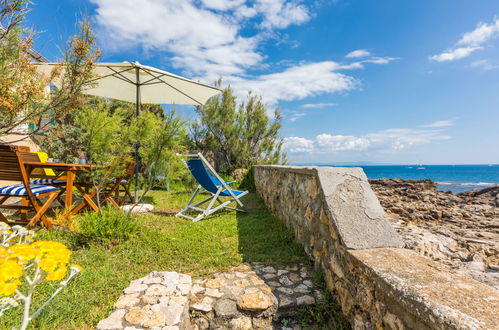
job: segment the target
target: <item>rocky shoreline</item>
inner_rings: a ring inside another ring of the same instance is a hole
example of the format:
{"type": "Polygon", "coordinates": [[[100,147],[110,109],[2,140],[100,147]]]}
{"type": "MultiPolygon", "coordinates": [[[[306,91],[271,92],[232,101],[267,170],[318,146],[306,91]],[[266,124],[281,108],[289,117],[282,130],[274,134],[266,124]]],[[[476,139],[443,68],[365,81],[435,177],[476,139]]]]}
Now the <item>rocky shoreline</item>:
{"type": "Polygon", "coordinates": [[[499,289],[499,185],[458,194],[447,192],[438,191],[435,183],[429,180],[378,179],[369,181],[388,217],[405,242],[406,247],[469,275],[479,281],[499,289]]]}

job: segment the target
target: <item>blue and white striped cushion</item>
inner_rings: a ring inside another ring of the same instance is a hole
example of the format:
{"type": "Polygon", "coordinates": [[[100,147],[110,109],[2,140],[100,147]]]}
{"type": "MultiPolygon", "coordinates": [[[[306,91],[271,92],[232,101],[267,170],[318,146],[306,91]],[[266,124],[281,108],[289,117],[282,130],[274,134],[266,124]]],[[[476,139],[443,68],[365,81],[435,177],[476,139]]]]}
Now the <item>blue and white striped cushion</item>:
{"type": "Polygon", "coordinates": [[[30,181],[30,184],[41,185],[59,184],[66,183],[66,180],[53,179],[47,178],[43,178],[39,179],[34,179],[30,181]]]}
{"type": "MultiPolygon", "coordinates": [[[[15,184],[17,185],[12,185],[8,186],[0,187],[0,194],[14,196],[27,196],[27,193],[26,189],[23,184],[15,184]]],[[[58,188],[50,186],[42,185],[38,185],[30,184],[30,186],[31,190],[36,197],[37,195],[53,191],[58,190],[58,188]]]]}

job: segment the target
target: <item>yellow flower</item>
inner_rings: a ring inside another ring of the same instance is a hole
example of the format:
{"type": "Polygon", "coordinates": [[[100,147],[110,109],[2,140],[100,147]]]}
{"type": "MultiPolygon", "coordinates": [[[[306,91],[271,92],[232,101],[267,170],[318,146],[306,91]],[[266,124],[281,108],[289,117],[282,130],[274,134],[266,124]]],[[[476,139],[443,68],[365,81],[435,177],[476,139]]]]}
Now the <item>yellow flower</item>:
{"type": "Polygon", "coordinates": [[[66,275],[67,271],[67,267],[64,266],[54,271],[49,273],[46,278],[47,281],[59,281],[63,279],[66,275]]]}
{"type": "Polygon", "coordinates": [[[0,282],[4,282],[21,277],[23,273],[23,267],[15,260],[0,260],[0,282]]]}
{"type": "Polygon", "coordinates": [[[20,284],[21,284],[20,280],[16,279],[10,282],[0,282],[0,296],[9,296],[15,293],[15,291],[20,284]]]}
{"type": "Polygon", "coordinates": [[[20,262],[25,263],[27,263],[27,261],[32,260],[40,256],[41,252],[40,250],[36,249],[34,249],[31,245],[24,243],[25,244],[20,244],[11,246],[9,249],[10,254],[10,258],[18,258],[20,262]]]}
{"type": "Polygon", "coordinates": [[[83,269],[82,268],[80,265],[76,264],[71,264],[70,267],[73,271],[78,272],[79,272],[83,269]]]}

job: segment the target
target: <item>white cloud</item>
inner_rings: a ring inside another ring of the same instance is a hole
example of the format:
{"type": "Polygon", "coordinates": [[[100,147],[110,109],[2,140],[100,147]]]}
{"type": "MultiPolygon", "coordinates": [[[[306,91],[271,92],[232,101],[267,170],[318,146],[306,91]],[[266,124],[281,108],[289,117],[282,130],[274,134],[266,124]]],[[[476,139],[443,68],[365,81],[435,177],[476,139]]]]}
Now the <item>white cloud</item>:
{"type": "Polygon", "coordinates": [[[305,152],[317,154],[328,153],[340,151],[386,150],[399,150],[408,148],[417,145],[433,143],[443,140],[449,139],[450,137],[442,133],[441,127],[452,125],[451,121],[438,121],[428,125],[424,125],[422,129],[406,128],[393,128],[379,131],[358,136],[324,134],[319,134],[312,140],[295,136],[284,139],[284,144],[287,151],[292,153],[299,152],[305,152]]]}
{"type": "Polygon", "coordinates": [[[456,46],[442,53],[428,57],[431,59],[439,62],[452,61],[464,58],[468,56],[472,53],[483,48],[482,46],[489,40],[498,36],[499,34],[499,18],[495,18],[491,24],[480,22],[474,30],[464,34],[461,39],[457,42],[456,46]]]}
{"type": "Polygon", "coordinates": [[[293,24],[300,24],[310,20],[310,15],[307,8],[299,3],[298,1],[274,0],[257,0],[254,7],[257,11],[263,14],[265,18],[262,23],[261,26],[268,29],[273,28],[285,28],[293,24]]]}
{"type": "Polygon", "coordinates": [[[368,51],[363,49],[358,49],[360,50],[356,50],[349,53],[344,57],[348,58],[358,58],[370,56],[372,54],[368,51]]]}
{"type": "Polygon", "coordinates": [[[480,60],[472,62],[469,66],[473,68],[480,68],[487,71],[492,70],[499,68],[499,65],[493,64],[488,60],[484,59],[485,60],[480,60]]]}
{"type": "Polygon", "coordinates": [[[482,47],[462,47],[460,48],[456,48],[452,50],[447,51],[440,54],[434,55],[429,58],[437,62],[452,61],[464,58],[468,56],[472,53],[477,50],[482,49],[482,47]]]}
{"type": "Polygon", "coordinates": [[[288,137],[284,139],[284,143],[285,147],[288,151],[293,153],[298,152],[310,152],[314,150],[314,141],[299,137],[288,137]]]}
{"type": "Polygon", "coordinates": [[[499,33],[499,18],[495,18],[491,24],[482,23],[484,22],[479,23],[476,29],[470,32],[465,33],[461,39],[458,42],[459,45],[472,46],[478,46],[483,44],[492,38],[496,37],[499,33]]]}
{"type": "Polygon", "coordinates": [[[294,122],[300,118],[306,115],[306,113],[304,112],[292,112],[288,119],[290,122],[294,122]]]}
{"type": "Polygon", "coordinates": [[[226,10],[238,7],[244,4],[245,0],[201,0],[202,4],[207,8],[218,10],[226,10]]]}
{"type": "Polygon", "coordinates": [[[304,104],[300,106],[303,108],[317,108],[334,107],[338,105],[339,104],[333,103],[307,103],[309,104],[304,104]]]}
{"type": "Polygon", "coordinates": [[[372,57],[372,58],[362,61],[362,62],[366,63],[383,64],[387,64],[394,60],[398,59],[397,58],[389,57],[372,57]]]}
{"type": "Polygon", "coordinates": [[[275,104],[279,100],[291,101],[321,94],[322,93],[332,93],[345,92],[357,88],[359,83],[355,78],[341,73],[335,72],[339,66],[336,62],[330,61],[324,61],[324,62],[301,64],[291,67],[281,72],[263,75],[252,78],[240,78],[232,77],[229,81],[236,91],[244,95],[249,91],[253,91],[257,94],[262,95],[265,101],[271,104],[275,104]]]}
{"type": "Polygon", "coordinates": [[[432,123],[425,125],[423,125],[420,127],[433,128],[448,127],[453,125],[455,121],[451,120],[439,120],[441,121],[436,121],[432,123]]]}
{"type": "Polygon", "coordinates": [[[332,151],[355,150],[363,150],[369,147],[370,143],[369,139],[362,137],[349,136],[339,135],[321,134],[316,137],[316,143],[319,148],[332,151]]]}
{"type": "Polygon", "coordinates": [[[390,62],[391,58],[374,58],[351,63],[341,64],[331,61],[293,64],[278,72],[272,72],[270,66],[260,49],[262,42],[277,34],[274,30],[304,23],[312,17],[308,7],[298,0],[256,0],[252,2],[245,0],[141,0],[138,6],[136,0],[89,0],[96,5],[95,16],[99,36],[103,42],[102,46],[123,50],[128,47],[142,49],[146,53],[162,54],[167,62],[186,76],[208,83],[222,77],[224,82],[232,85],[240,97],[244,96],[250,90],[262,96],[267,103],[274,105],[280,100],[288,101],[302,99],[324,93],[334,93],[345,92],[357,88],[359,81],[352,76],[337,72],[340,70],[364,68],[362,62],[382,64],[390,62]],[[266,70],[267,74],[253,75],[249,74],[250,69],[266,70]],[[249,26],[253,28],[254,34],[241,33],[249,26]]]}

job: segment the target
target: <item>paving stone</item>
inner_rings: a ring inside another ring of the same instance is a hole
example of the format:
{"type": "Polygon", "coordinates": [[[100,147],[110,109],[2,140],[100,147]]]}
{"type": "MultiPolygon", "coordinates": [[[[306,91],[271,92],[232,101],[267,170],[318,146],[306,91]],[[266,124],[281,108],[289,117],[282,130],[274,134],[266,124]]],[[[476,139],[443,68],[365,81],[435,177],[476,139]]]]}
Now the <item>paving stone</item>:
{"type": "Polygon", "coordinates": [[[145,306],[141,308],[139,307],[132,307],[125,316],[125,320],[133,325],[140,325],[148,318],[149,306],[145,306]]]}
{"type": "Polygon", "coordinates": [[[258,288],[254,287],[251,287],[247,288],[244,292],[245,294],[249,294],[256,293],[260,291],[258,288]]]}
{"type": "Polygon", "coordinates": [[[153,305],[158,303],[159,301],[159,297],[157,296],[152,296],[144,295],[140,297],[141,302],[144,304],[153,305]]]}
{"type": "Polygon", "coordinates": [[[279,282],[271,281],[267,283],[269,285],[273,287],[280,287],[281,285],[279,282]]]}
{"type": "Polygon", "coordinates": [[[302,278],[297,274],[295,273],[291,273],[288,275],[290,280],[294,282],[297,282],[302,280],[302,278]]]}
{"type": "Polygon", "coordinates": [[[249,317],[243,316],[243,317],[232,319],[229,323],[230,328],[236,330],[249,330],[253,329],[252,322],[251,318],[249,317]]]}
{"type": "Polygon", "coordinates": [[[207,288],[217,289],[220,288],[223,284],[223,282],[219,279],[210,279],[206,281],[204,285],[207,288]]]}
{"type": "Polygon", "coordinates": [[[181,284],[177,285],[177,287],[182,295],[187,295],[191,289],[191,284],[187,283],[185,284],[181,284]]]}
{"type": "Polygon", "coordinates": [[[165,325],[166,319],[165,315],[163,312],[159,311],[155,311],[148,320],[144,323],[144,327],[148,328],[157,327],[162,327],[165,325]]]}
{"type": "Polygon", "coordinates": [[[222,288],[225,293],[232,294],[232,295],[237,296],[241,294],[244,290],[243,288],[236,286],[231,286],[223,288],[222,288]]]}
{"type": "Polygon", "coordinates": [[[298,297],[296,299],[298,305],[311,305],[315,304],[315,300],[312,296],[306,295],[298,297]]]}
{"type": "Polygon", "coordinates": [[[167,307],[169,303],[170,299],[170,297],[166,296],[164,296],[159,298],[159,304],[163,307],[167,307]]]}
{"type": "Polygon", "coordinates": [[[173,293],[174,289],[175,288],[165,286],[160,284],[153,284],[147,289],[145,294],[151,296],[165,296],[170,294],[173,293]]]}
{"type": "Polygon", "coordinates": [[[219,299],[214,305],[214,309],[217,316],[227,318],[231,318],[236,316],[239,315],[236,304],[233,300],[225,299],[219,299]]]}
{"type": "Polygon", "coordinates": [[[280,294],[278,299],[279,303],[279,307],[282,308],[286,308],[291,306],[294,304],[294,300],[290,297],[282,294],[280,294]]]}
{"type": "Polygon", "coordinates": [[[224,274],[224,276],[226,279],[233,280],[235,277],[236,276],[232,273],[228,273],[224,274]]]}
{"type": "Polygon", "coordinates": [[[268,273],[276,273],[276,272],[275,268],[271,267],[272,266],[268,266],[263,268],[262,267],[262,271],[268,273]]]}
{"type": "Polygon", "coordinates": [[[264,285],[265,283],[264,281],[256,276],[252,276],[249,278],[253,285],[259,286],[260,285],[264,285]]]}
{"type": "Polygon", "coordinates": [[[277,273],[278,276],[282,276],[281,275],[289,273],[289,271],[287,270],[278,270],[277,273]]]}
{"type": "Polygon", "coordinates": [[[293,285],[293,281],[292,283],[287,276],[282,276],[279,280],[280,283],[287,286],[292,285],[293,285]]]}
{"type": "Polygon", "coordinates": [[[144,284],[157,284],[161,283],[163,279],[161,277],[157,277],[155,276],[153,277],[146,277],[143,281],[144,284]]]}
{"type": "Polygon", "coordinates": [[[122,309],[127,307],[131,307],[137,305],[140,301],[138,297],[140,293],[136,293],[132,294],[126,295],[120,297],[116,303],[115,302],[114,308],[118,309],[122,309]]]}
{"type": "Polygon", "coordinates": [[[192,293],[190,294],[197,295],[199,293],[201,293],[205,291],[205,288],[199,285],[195,284],[196,285],[193,285],[190,292],[192,293]]]}
{"type": "Polygon", "coordinates": [[[223,296],[223,293],[216,289],[207,288],[204,295],[216,298],[219,298],[223,296]]]}
{"type": "Polygon", "coordinates": [[[304,280],[302,283],[307,286],[310,287],[312,287],[313,284],[312,281],[308,280],[304,280]]]}
{"type": "Polygon", "coordinates": [[[181,284],[192,284],[192,280],[191,276],[184,274],[179,274],[179,278],[178,283],[181,284]]]}
{"type": "Polygon", "coordinates": [[[294,291],[292,289],[284,287],[281,287],[277,288],[277,292],[278,291],[285,293],[289,295],[292,295],[294,291]]]}
{"type": "Polygon", "coordinates": [[[263,278],[268,279],[272,279],[276,277],[277,275],[271,273],[267,273],[263,275],[262,274],[263,278]]]}
{"type": "Polygon", "coordinates": [[[185,305],[188,301],[188,297],[184,296],[171,296],[169,300],[169,304],[176,304],[185,305]]]}
{"type": "Polygon", "coordinates": [[[179,304],[170,304],[168,307],[167,311],[165,313],[165,319],[166,325],[177,325],[180,323],[182,314],[184,310],[184,306],[179,304]]]}
{"type": "Polygon", "coordinates": [[[192,309],[204,312],[210,312],[212,309],[213,299],[209,297],[204,297],[200,304],[198,303],[191,306],[192,309]]]}
{"type": "Polygon", "coordinates": [[[249,281],[245,279],[240,279],[242,280],[235,280],[233,283],[238,286],[241,287],[245,288],[246,287],[250,285],[249,281]]]}
{"type": "Polygon", "coordinates": [[[247,277],[247,274],[240,272],[235,272],[235,276],[238,278],[243,278],[247,277]]]}
{"type": "Polygon", "coordinates": [[[122,309],[119,309],[112,312],[111,313],[107,318],[102,320],[98,323],[96,329],[100,330],[120,329],[123,328],[122,323],[123,316],[125,315],[126,311],[122,309]]]}
{"type": "Polygon", "coordinates": [[[260,291],[252,294],[247,294],[243,295],[238,299],[237,304],[238,308],[243,310],[254,311],[261,311],[266,309],[272,306],[273,302],[269,295],[260,291]]]}
{"type": "Polygon", "coordinates": [[[310,293],[310,288],[303,284],[302,284],[298,285],[298,286],[294,288],[294,291],[302,293],[310,293]]]}
{"type": "Polygon", "coordinates": [[[125,294],[129,294],[138,293],[145,291],[148,287],[146,284],[134,283],[133,283],[123,291],[125,294]]]}
{"type": "Polygon", "coordinates": [[[165,282],[168,283],[175,283],[175,284],[179,283],[179,278],[180,280],[179,273],[175,272],[163,272],[163,277],[165,282]]]}

